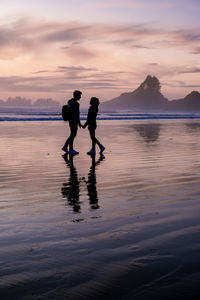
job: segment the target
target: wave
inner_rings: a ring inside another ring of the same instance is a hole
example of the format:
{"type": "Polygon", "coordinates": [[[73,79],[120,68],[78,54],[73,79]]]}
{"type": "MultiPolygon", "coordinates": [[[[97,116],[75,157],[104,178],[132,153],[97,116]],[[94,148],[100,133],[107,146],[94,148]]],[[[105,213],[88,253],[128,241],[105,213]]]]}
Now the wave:
{"type": "MultiPolygon", "coordinates": [[[[149,113],[100,113],[98,117],[97,116],[97,120],[132,120],[165,119],[200,119],[200,114],[195,113],[187,114],[180,113],[174,114],[149,113]]],[[[38,113],[33,113],[25,114],[27,113],[13,114],[4,114],[0,114],[0,122],[5,121],[9,122],[10,121],[14,122],[15,121],[61,121],[62,119],[60,113],[55,113],[51,114],[36,112],[38,113]]],[[[82,113],[80,119],[82,120],[86,120],[88,114],[84,113],[82,113]]]]}

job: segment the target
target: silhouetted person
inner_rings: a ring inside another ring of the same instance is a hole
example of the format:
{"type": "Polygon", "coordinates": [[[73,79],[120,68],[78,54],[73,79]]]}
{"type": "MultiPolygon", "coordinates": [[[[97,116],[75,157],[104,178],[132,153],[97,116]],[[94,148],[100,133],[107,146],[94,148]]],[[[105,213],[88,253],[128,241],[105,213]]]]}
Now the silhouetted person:
{"type": "Polygon", "coordinates": [[[92,155],[92,164],[89,171],[88,176],[88,181],[86,182],[87,186],[89,201],[90,204],[92,209],[97,209],[99,208],[98,201],[98,196],[96,186],[96,172],[95,174],[96,169],[95,169],[98,164],[105,158],[103,154],[101,154],[100,157],[96,163],[95,159],[95,155],[92,155]]]}
{"type": "Polygon", "coordinates": [[[74,151],[73,145],[74,139],[76,136],[78,128],[78,126],[81,127],[80,118],[79,104],[78,102],[81,98],[82,92],[77,90],[76,89],[73,93],[73,98],[68,101],[68,103],[70,114],[69,119],[70,135],[66,141],[64,146],[63,146],[62,150],[71,155],[75,155],[79,153],[75,149],[74,151]],[[69,146],[69,150],[68,148],[69,146]]]}
{"type": "Polygon", "coordinates": [[[105,149],[105,148],[99,141],[96,137],[95,135],[95,131],[97,127],[96,120],[97,115],[98,113],[99,99],[95,97],[92,97],[90,100],[90,106],[88,110],[87,120],[85,124],[81,127],[85,128],[88,126],[89,131],[92,142],[92,147],[90,151],[86,153],[89,155],[94,155],[95,153],[95,148],[96,144],[98,145],[100,149],[100,153],[102,153],[105,149]]]}
{"type": "Polygon", "coordinates": [[[79,198],[80,192],[80,186],[79,188],[80,181],[79,181],[76,169],[74,166],[73,161],[73,156],[69,156],[69,160],[66,153],[63,157],[66,163],[66,164],[70,169],[70,175],[68,183],[64,183],[62,188],[61,191],[64,198],[67,198],[68,202],[70,206],[73,206],[73,211],[75,212],[79,212],[80,210],[79,198]]]}

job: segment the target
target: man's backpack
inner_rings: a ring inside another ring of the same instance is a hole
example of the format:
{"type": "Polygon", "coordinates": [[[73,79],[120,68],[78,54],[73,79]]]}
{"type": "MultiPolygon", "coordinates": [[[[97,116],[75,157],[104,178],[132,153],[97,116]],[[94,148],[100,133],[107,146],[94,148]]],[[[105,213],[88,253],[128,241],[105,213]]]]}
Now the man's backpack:
{"type": "Polygon", "coordinates": [[[62,108],[62,117],[64,121],[69,121],[70,110],[68,105],[64,105],[62,108]]]}

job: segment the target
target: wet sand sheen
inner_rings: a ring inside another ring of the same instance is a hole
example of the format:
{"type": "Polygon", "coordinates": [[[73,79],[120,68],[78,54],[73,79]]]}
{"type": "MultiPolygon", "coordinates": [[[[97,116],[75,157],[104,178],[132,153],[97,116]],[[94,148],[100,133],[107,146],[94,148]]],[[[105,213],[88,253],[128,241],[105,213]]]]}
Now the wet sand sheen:
{"type": "Polygon", "coordinates": [[[155,299],[191,299],[199,294],[200,262],[200,225],[199,221],[200,209],[199,197],[200,167],[200,121],[182,120],[115,121],[99,121],[98,136],[106,146],[104,158],[96,154],[95,161],[85,154],[90,148],[90,142],[87,130],[80,130],[76,142],[76,148],[80,151],[80,155],[71,159],[62,155],[61,148],[68,131],[62,122],[19,122],[2,124],[0,167],[0,215],[1,229],[0,233],[1,243],[0,253],[1,267],[0,293],[2,299],[145,299],[151,297],[155,299]]]}

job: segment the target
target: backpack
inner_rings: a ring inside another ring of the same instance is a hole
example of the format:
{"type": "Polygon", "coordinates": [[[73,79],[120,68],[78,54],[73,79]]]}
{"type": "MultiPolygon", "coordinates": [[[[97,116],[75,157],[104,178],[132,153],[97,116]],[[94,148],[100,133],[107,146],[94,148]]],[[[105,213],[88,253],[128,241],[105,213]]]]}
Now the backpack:
{"type": "Polygon", "coordinates": [[[70,114],[70,110],[68,105],[64,105],[62,108],[62,117],[64,121],[69,121],[70,114]]]}

